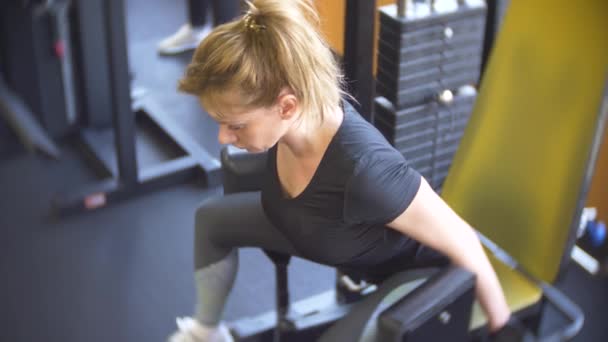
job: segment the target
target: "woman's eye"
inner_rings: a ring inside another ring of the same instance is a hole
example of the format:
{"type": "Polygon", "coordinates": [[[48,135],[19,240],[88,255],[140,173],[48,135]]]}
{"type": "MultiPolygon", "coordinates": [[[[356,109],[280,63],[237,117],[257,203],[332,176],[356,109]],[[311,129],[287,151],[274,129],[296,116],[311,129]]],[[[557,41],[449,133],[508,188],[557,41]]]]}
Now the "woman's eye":
{"type": "Polygon", "coordinates": [[[228,125],[228,128],[231,130],[236,131],[241,129],[245,127],[244,123],[239,125],[228,125]]]}

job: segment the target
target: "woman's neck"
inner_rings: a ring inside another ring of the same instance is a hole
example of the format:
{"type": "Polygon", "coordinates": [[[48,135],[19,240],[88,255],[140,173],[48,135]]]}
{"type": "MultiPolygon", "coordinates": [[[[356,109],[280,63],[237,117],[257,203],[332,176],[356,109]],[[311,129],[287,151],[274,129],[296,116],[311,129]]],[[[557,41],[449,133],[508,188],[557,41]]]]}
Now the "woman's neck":
{"type": "Polygon", "coordinates": [[[293,156],[299,159],[314,158],[324,153],[333,137],[337,132],[344,118],[344,114],[341,107],[337,107],[336,109],[330,112],[326,113],[320,126],[313,128],[309,127],[304,123],[295,123],[292,126],[279,142],[281,148],[286,147],[293,156]]]}

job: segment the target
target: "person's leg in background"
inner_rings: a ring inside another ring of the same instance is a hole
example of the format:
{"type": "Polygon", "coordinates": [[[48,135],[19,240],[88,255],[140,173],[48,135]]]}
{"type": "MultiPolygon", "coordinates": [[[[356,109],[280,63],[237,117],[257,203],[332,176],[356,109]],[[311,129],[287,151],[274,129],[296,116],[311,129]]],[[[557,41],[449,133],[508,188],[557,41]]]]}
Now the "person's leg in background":
{"type": "Polygon", "coordinates": [[[189,23],[193,29],[202,29],[205,25],[207,20],[209,7],[209,0],[188,0],[188,8],[189,14],[188,12],[189,23]]]}
{"type": "Polygon", "coordinates": [[[178,331],[170,337],[170,342],[203,342],[212,341],[217,342],[232,341],[228,329],[220,322],[224,307],[234,282],[238,268],[238,247],[258,247],[292,255],[296,255],[295,249],[282,233],[269,222],[263,211],[259,193],[240,193],[214,198],[207,201],[196,211],[194,249],[195,280],[197,299],[195,317],[177,318],[178,331]]]}
{"type": "Polygon", "coordinates": [[[187,0],[188,21],[179,28],[175,33],[161,41],[158,45],[158,52],[162,55],[174,55],[195,49],[203,38],[209,33],[212,27],[211,23],[207,21],[209,6],[209,0],[187,0]]]}
{"type": "Polygon", "coordinates": [[[211,30],[214,27],[229,21],[236,17],[239,13],[240,9],[240,0],[214,0],[210,2],[210,0],[188,0],[188,22],[183,25],[177,32],[161,41],[158,46],[158,52],[162,55],[172,55],[181,53],[195,49],[211,30]],[[207,22],[210,4],[212,9],[212,22],[207,22]]]}
{"type": "Polygon", "coordinates": [[[213,18],[214,22],[213,25],[216,26],[226,23],[238,16],[241,10],[241,0],[212,0],[213,18]]]}

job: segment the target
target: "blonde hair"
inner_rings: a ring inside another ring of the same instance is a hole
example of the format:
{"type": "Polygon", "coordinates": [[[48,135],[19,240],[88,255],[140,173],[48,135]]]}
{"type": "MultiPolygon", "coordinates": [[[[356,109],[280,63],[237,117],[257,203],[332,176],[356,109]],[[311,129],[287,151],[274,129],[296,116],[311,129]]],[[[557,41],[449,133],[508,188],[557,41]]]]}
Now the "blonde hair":
{"type": "Polygon", "coordinates": [[[341,97],[346,94],[344,90],[344,78],[332,52],[320,33],[320,20],[311,0],[253,0],[247,2],[248,9],[244,15],[213,30],[197,48],[183,78],[179,84],[180,91],[200,96],[203,103],[213,103],[214,97],[223,92],[236,90],[245,103],[240,104],[248,108],[268,107],[274,104],[281,90],[286,87],[292,90],[299,101],[303,113],[302,117],[320,123],[323,119],[323,113],[340,105],[341,97]]]}

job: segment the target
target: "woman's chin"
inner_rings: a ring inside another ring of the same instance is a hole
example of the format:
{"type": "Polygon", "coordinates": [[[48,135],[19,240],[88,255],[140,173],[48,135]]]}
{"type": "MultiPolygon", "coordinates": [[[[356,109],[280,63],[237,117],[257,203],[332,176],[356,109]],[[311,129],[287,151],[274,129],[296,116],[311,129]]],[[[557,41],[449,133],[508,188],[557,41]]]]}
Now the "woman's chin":
{"type": "Polygon", "coordinates": [[[260,153],[265,152],[269,149],[265,148],[260,148],[256,147],[246,146],[237,145],[233,144],[232,146],[242,150],[245,150],[250,153],[260,153]]]}
{"type": "Polygon", "coordinates": [[[266,149],[250,147],[246,147],[245,150],[250,153],[261,153],[266,151],[266,149]]]}

